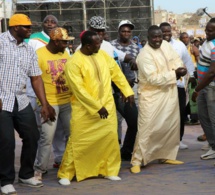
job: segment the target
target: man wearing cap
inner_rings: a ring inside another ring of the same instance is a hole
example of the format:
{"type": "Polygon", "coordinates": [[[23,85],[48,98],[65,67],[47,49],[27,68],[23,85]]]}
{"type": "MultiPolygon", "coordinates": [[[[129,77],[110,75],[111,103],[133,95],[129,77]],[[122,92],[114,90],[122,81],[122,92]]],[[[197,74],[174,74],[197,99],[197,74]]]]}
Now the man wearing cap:
{"type": "Polygon", "coordinates": [[[21,14],[14,14],[9,21],[9,29],[7,32],[0,34],[0,99],[2,99],[2,110],[0,114],[0,172],[1,194],[16,194],[13,184],[15,177],[14,159],[15,141],[14,128],[17,131],[23,143],[21,155],[21,165],[19,173],[19,180],[20,184],[33,187],[39,187],[43,186],[42,182],[38,180],[34,177],[34,172],[33,165],[37,150],[37,143],[39,138],[39,134],[33,110],[26,95],[23,91],[28,77],[30,77],[33,88],[41,104],[41,114],[45,124],[48,120],[55,121],[55,111],[49,104],[46,98],[42,79],[41,78],[41,71],[37,63],[37,57],[32,47],[23,41],[25,38],[29,38],[31,31],[31,21],[28,16],[21,14]]]}
{"type": "MultiPolygon", "coordinates": [[[[96,32],[100,37],[100,38],[102,41],[100,48],[100,49],[105,51],[106,52],[112,57],[114,58],[114,52],[116,53],[120,62],[125,62],[130,63],[131,67],[135,70],[137,69],[137,66],[134,58],[131,56],[119,50],[113,46],[108,42],[104,40],[104,39],[106,32],[106,28],[108,28],[104,19],[100,16],[93,16],[89,21],[89,30],[92,31],[96,32]]],[[[76,50],[80,49],[81,47],[81,45],[79,45],[76,50]]]]}
{"type": "Polygon", "coordinates": [[[30,37],[30,39],[27,39],[26,42],[30,45],[36,50],[44,46],[45,45],[47,45],[50,39],[49,34],[52,29],[57,27],[58,25],[58,19],[53,15],[48,15],[43,19],[42,26],[42,31],[40,32],[33,33],[30,37]]]}
{"type": "MultiPolygon", "coordinates": [[[[121,151],[121,156],[123,160],[130,160],[131,158],[131,153],[132,153],[135,140],[137,131],[137,117],[138,113],[137,108],[135,102],[131,109],[128,104],[121,101],[119,88],[118,90],[116,86],[113,86],[114,90],[114,96],[116,104],[117,109],[120,113],[125,119],[128,127],[127,130],[121,151]]],[[[118,49],[133,57],[135,60],[139,52],[139,48],[137,44],[136,44],[131,40],[132,32],[133,28],[134,30],[134,24],[133,24],[128,20],[123,20],[119,23],[118,30],[118,39],[111,41],[111,44],[118,49]]],[[[122,71],[130,84],[131,87],[134,87],[135,83],[135,74],[133,70],[132,71],[129,63],[121,62],[122,71]]]]}
{"type": "MultiPolygon", "coordinates": [[[[43,31],[34,33],[29,37],[31,38],[25,40],[29,45],[33,47],[35,51],[40,48],[48,44],[48,43],[50,39],[49,35],[50,31],[58,26],[58,19],[53,15],[47,15],[44,19],[42,23],[42,30],[43,31]]],[[[65,144],[66,140],[64,131],[62,131],[62,126],[60,121],[58,121],[56,130],[53,142],[54,163],[53,166],[54,168],[58,168],[60,163],[61,163],[62,158],[65,148],[65,144]]],[[[31,85],[30,79],[28,79],[26,86],[26,93],[29,99],[34,110],[37,122],[38,128],[41,129],[40,111],[38,106],[37,103],[37,98],[35,94],[31,85]]]]}
{"type": "Polygon", "coordinates": [[[196,37],[195,37],[193,42],[193,46],[194,44],[199,50],[201,47],[201,39],[200,41],[201,36],[200,38],[196,37]]]}
{"type": "MultiPolygon", "coordinates": [[[[118,62],[121,63],[123,62],[128,63],[130,64],[130,68],[133,70],[137,70],[137,65],[135,60],[130,54],[126,54],[126,53],[118,49],[112,45],[108,42],[104,40],[104,39],[106,32],[106,28],[108,28],[104,19],[100,16],[93,16],[89,21],[89,30],[92,31],[96,32],[100,37],[102,41],[101,47],[100,49],[105,51],[118,62]]],[[[118,128],[119,138],[119,142],[121,142],[120,136],[121,134],[121,126],[122,118],[121,113],[120,115],[118,111],[117,116],[118,114],[117,120],[118,118],[118,128]]],[[[123,113],[124,111],[122,110],[119,112],[123,113]]],[[[119,108],[120,107],[117,107],[117,111],[119,108]]],[[[129,156],[128,159],[130,158],[129,156]]],[[[125,156],[124,158],[126,158],[125,156]]]]}
{"type": "Polygon", "coordinates": [[[70,124],[71,108],[70,104],[71,92],[69,88],[67,80],[65,76],[65,63],[69,60],[70,56],[65,50],[67,48],[69,41],[74,40],[74,37],[69,37],[66,29],[57,27],[51,30],[49,35],[50,39],[49,43],[45,46],[37,50],[36,52],[38,56],[38,64],[42,71],[42,78],[44,83],[46,95],[48,102],[52,105],[55,110],[56,114],[56,121],[42,124],[42,126],[40,134],[40,138],[38,144],[38,150],[36,160],[34,165],[35,171],[35,177],[42,181],[42,173],[46,173],[48,165],[51,152],[52,141],[55,134],[56,128],[58,121],[60,121],[62,125],[62,130],[68,139],[70,132],[70,124]]]}

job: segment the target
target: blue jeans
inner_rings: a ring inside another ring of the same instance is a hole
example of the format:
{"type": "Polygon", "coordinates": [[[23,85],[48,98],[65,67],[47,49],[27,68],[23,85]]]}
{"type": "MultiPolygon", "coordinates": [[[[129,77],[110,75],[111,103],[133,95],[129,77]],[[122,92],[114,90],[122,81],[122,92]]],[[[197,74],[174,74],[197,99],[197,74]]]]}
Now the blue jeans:
{"type": "Polygon", "coordinates": [[[16,100],[15,101],[14,107],[12,112],[4,111],[0,112],[0,181],[2,186],[9,184],[13,184],[15,177],[15,170],[14,166],[15,156],[15,139],[14,128],[18,133],[23,143],[22,147],[20,164],[21,164],[19,172],[19,177],[23,179],[28,179],[34,176],[34,171],[33,166],[37,150],[37,144],[39,137],[39,133],[36,122],[35,116],[32,108],[30,104],[27,107],[20,111],[18,111],[18,104],[16,100]]]}
{"type": "Polygon", "coordinates": [[[209,86],[206,87],[200,91],[197,99],[198,105],[198,114],[201,125],[209,143],[213,150],[215,150],[215,87],[209,86]]]}
{"type": "Polygon", "coordinates": [[[38,143],[38,150],[37,155],[34,166],[35,170],[36,170],[43,173],[47,171],[47,169],[50,157],[53,139],[54,137],[58,121],[60,120],[62,127],[62,131],[64,131],[66,139],[65,140],[65,146],[67,141],[70,134],[70,129],[71,109],[71,105],[72,104],[68,103],[67,104],[51,106],[55,109],[56,115],[56,121],[53,122],[49,121],[43,124],[41,129],[39,142],[38,143]]]}

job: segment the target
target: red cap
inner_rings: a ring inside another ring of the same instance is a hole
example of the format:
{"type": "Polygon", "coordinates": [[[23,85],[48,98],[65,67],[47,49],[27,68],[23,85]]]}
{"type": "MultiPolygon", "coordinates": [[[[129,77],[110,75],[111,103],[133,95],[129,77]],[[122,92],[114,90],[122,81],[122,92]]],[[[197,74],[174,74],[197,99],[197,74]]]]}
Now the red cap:
{"type": "Polygon", "coordinates": [[[81,39],[83,35],[86,31],[87,30],[85,30],[81,32],[79,36],[80,36],[80,40],[81,39]]]}

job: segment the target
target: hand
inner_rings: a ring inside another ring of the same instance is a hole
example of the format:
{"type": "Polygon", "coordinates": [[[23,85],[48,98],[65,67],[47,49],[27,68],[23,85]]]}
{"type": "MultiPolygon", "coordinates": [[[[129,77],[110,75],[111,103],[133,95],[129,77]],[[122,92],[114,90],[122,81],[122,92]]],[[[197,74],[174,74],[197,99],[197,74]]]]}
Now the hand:
{"type": "Polygon", "coordinates": [[[187,69],[183,67],[180,67],[175,70],[175,71],[177,79],[177,80],[181,77],[186,75],[187,73],[187,69]]]}
{"type": "Polygon", "coordinates": [[[129,80],[127,79],[128,82],[131,87],[133,88],[133,86],[134,86],[136,82],[135,79],[131,79],[129,80]]]}
{"type": "Polygon", "coordinates": [[[195,90],[192,95],[192,101],[195,102],[196,102],[196,101],[198,94],[195,90]]]}
{"type": "Polygon", "coordinates": [[[193,74],[196,80],[198,77],[196,69],[193,73],[193,74]]]}
{"type": "Polygon", "coordinates": [[[56,120],[56,116],[55,118],[56,114],[55,109],[51,106],[49,104],[48,108],[49,114],[49,120],[53,122],[56,120]]]}
{"type": "Polygon", "coordinates": [[[129,102],[131,108],[133,106],[134,102],[134,95],[130,95],[132,96],[128,96],[125,100],[127,102],[129,102]]]}
{"type": "Polygon", "coordinates": [[[134,71],[138,70],[137,64],[135,59],[133,59],[129,61],[129,64],[131,68],[131,70],[135,70],[134,71]]]}
{"type": "Polygon", "coordinates": [[[43,123],[45,123],[49,120],[53,122],[57,119],[55,118],[56,114],[55,111],[53,107],[49,105],[45,105],[44,107],[43,105],[40,112],[43,119],[43,123]]]}
{"type": "Polygon", "coordinates": [[[3,107],[2,101],[0,98],[0,113],[2,110],[2,105],[3,107]]]}
{"type": "Polygon", "coordinates": [[[106,119],[107,118],[109,114],[105,107],[102,107],[98,112],[100,116],[101,119],[106,119]]]}
{"type": "Polygon", "coordinates": [[[190,77],[189,79],[189,83],[191,83],[191,88],[195,88],[197,86],[197,82],[195,78],[194,77],[190,77]]]}
{"type": "Polygon", "coordinates": [[[122,92],[120,90],[120,97],[122,102],[126,102],[126,98],[122,92]]]}

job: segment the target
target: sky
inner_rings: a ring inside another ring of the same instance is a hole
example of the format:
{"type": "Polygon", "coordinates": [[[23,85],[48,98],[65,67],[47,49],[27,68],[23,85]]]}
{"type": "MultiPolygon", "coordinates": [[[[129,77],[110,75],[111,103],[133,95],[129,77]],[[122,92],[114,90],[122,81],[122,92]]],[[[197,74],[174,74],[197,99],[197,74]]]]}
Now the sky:
{"type": "Polygon", "coordinates": [[[215,13],[215,0],[154,0],[154,8],[155,10],[158,9],[158,5],[159,7],[160,5],[161,9],[166,9],[164,10],[175,12],[173,13],[181,14],[187,12],[195,13],[197,9],[202,8],[203,8],[207,7],[206,12],[211,13],[215,13]]]}

